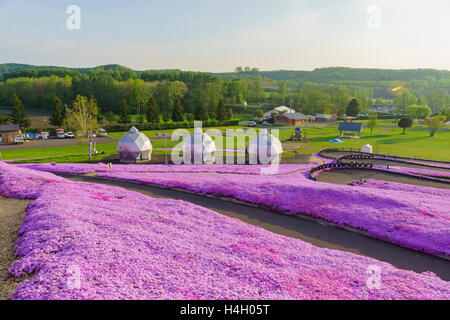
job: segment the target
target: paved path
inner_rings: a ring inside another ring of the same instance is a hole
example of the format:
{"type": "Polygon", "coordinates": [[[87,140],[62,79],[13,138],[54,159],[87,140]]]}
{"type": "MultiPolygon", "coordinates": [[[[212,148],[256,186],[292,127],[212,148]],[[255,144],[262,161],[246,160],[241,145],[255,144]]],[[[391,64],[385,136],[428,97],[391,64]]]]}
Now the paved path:
{"type": "MultiPolygon", "coordinates": [[[[46,140],[30,140],[22,144],[0,144],[0,151],[8,150],[25,149],[29,149],[44,148],[53,147],[68,146],[79,145],[79,140],[75,139],[50,139],[46,140]]],[[[96,143],[98,144],[116,142],[118,141],[109,137],[96,137],[96,143]]]]}
{"type": "Polygon", "coordinates": [[[387,127],[386,127],[381,131],[375,133],[377,134],[382,134],[387,132],[393,127],[391,126],[387,127]]]}
{"type": "Polygon", "coordinates": [[[332,226],[321,219],[305,218],[299,216],[285,215],[264,209],[198,195],[180,191],[147,186],[126,182],[100,180],[94,177],[61,175],[70,180],[104,184],[117,186],[157,198],[168,198],[187,201],[230,217],[238,219],[246,223],[259,226],[269,231],[282,235],[303,240],[316,246],[320,247],[352,252],[359,255],[371,257],[391,264],[399,268],[418,272],[431,271],[446,281],[450,281],[450,262],[440,258],[390,244],[386,242],[332,226]]]}

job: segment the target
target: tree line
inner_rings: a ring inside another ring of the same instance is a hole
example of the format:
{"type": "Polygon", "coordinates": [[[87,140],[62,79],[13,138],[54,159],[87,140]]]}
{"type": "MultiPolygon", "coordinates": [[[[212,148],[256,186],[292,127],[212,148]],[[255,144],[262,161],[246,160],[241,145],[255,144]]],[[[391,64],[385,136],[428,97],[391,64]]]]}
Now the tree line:
{"type": "MultiPolygon", "coordinates": [[[[71,105],[77,95],[96,98],[100,114],[105,115],[109,113],[119,114],[123,113],[124,100],[129,113],[145,118],[148,104],[154,99],[161,115],[173,115],[175,107],[181,106],[184,114],[192,115],[199,120],[217,118],[220,100],[227,106],[243,106],[248,102],[269,107],[277,105],[287,105],[296,110],[305,114],[320,113],[334,113],[340,115],[344,114],[347,104],[354,98],[358,100],[362,113],[367,113],[374,98],[383,100],[381,96],[376,96],[373,88],[338,85],[323,85],[307,82],[278,81],[274,83],[260,76],[264,73],[252,68],[247,73],[257,73],[259,77],[247,78],[238,76],[227,80],[220,76],[208,73],[186,72],[177,70],[163,71],[149,71],[137,72],[124,67],[111,65],[90,69],[49,68],[25,69],[3,74],[4,82],[0,82],[0,108],[12,108],[15,94],[20,99],[26,109],[36,109],[52,112],[55,98],[59,98],[64,106],[71,105]]],[[[429,106],[432,113],[441,113],[450,108],[450,96],[444,88],[434,90],[416,89],[401,86],[399,90],[395,92],[393,102],[399,113],[407,114],[407,107],[411,105],[429,106]]]]}

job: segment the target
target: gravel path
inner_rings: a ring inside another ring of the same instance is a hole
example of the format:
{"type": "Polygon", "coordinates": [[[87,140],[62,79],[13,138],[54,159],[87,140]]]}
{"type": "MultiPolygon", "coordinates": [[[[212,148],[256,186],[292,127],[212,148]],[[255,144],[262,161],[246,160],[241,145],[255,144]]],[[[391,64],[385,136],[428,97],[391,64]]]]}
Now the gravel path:
{"type": "Polygon", "coordinates": [[[0,197],[0,278],[0,300],[9,300],[13,292],[21,280],[18,280],[7,274],[7,272],[15,259],[14,252],[14,247],[16,243],[18,231],[25,216],[25,208],[29,201],[12,199],[8,198],[0,197]]]}

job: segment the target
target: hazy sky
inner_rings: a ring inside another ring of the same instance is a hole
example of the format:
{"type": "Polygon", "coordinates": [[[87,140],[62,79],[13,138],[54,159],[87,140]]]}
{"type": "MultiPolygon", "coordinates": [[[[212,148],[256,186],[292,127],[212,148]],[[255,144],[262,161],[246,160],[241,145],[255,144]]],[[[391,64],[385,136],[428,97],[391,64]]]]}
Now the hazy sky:
{"type": "Polygon", "coordinates": [[[114,63],[140,70],[172,68],[200,71],[233,71],[237,65],[258,67],[262,70],[286,69],[299,70],[311,70],[318,67],[340,66],[390,68],[425,68],[450,69],[450,0],[230,0],[159,0],[135,1],[73,0],[69,1],[55,0],[26,1],[20,0],[0,0],[0,63],[8,62],[83,67],[114,63]],[[69,5],[78,5],[81,10],[81,29],[69,30],[65,24],[69,16],[65,11],[69,5]],[[368,8],[373,5],[377,7],[368,13],[368,8]],[[376,9],[379,8],[379,24],[376,9]]]}

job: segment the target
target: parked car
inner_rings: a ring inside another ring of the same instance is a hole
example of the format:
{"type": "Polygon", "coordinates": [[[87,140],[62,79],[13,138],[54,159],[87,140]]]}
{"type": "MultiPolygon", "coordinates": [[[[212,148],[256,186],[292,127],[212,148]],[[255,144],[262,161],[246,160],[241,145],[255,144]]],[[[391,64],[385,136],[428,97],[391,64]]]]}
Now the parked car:
{"type": "Polygon", "coordinates": [[[68,132],[65,134],[66,138],[72,139],[76,137],[75,136],[73,132],[68,132]]]}
{"type": "Polygon", "coordinates": [[[64,129],[56,129],[56,138],[63,139],[66,137],[64,131],[64,129]]]}
{"type": "Polygon", "coordinates": [[[258,124],[254,121],[248,121],[247,124],[247,126],[252,127],[254,127],[258,124]]]}
{"type": "Polygon", "coordinates": [[[107,131],[105,129],[101,128],[98,130],[98,136],[101,137],[106,137],[107,135],[107,131]]]}
{"type": "Polygon", "coordinates": [[[15,135],[14,142],[16,144],[24,144],[24,137],[21,135],[17,135],[16,137],[15,135]]]}

